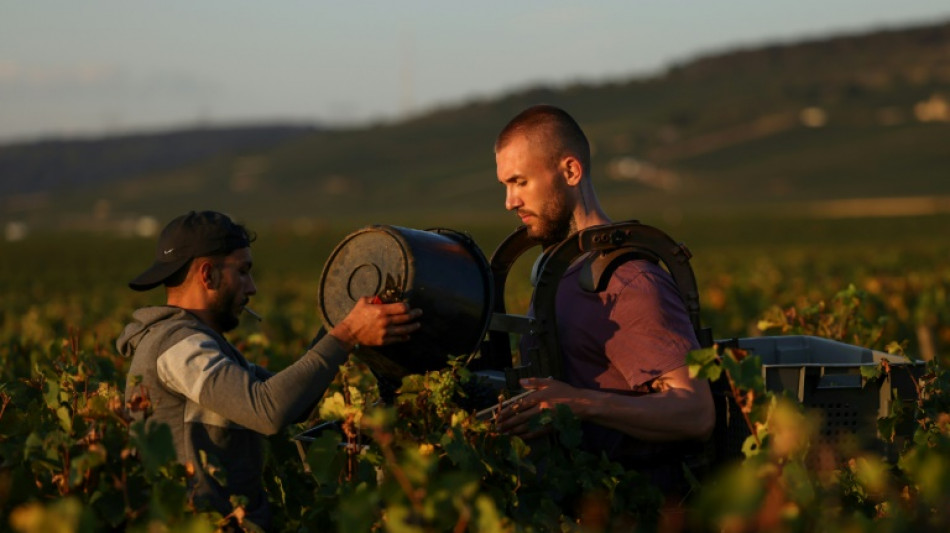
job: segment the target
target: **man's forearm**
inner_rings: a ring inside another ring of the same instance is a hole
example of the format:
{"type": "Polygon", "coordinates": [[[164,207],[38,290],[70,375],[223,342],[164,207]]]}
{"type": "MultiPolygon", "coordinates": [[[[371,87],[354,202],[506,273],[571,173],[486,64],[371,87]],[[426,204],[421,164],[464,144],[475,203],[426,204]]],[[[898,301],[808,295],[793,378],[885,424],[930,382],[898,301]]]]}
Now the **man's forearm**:
{"type": "Polygon", "coordinates": [[[620,431],[645,441],[669,441],[706,438],[711,433],[715,420],[711,396],[707,384],[703,383],[694,390],[676,388],[639,396],[632,396],[589,390],[578,389],[581,395],[569,405],[579,418],[620,431]]]}
{"type": "Polygon", "coordinates": [[[662,389],[657,392],[636,396],[576,387],[550,378],[527,378],[520,381],[523,387],[534,392],[503,408],[496,417],[499,429],[504,432],[525,436],[533,435],[530,420],[542,410],[551,409],[560,404],[567,405],[580,419],[620,431],[639,439],[658,442],[705,438],[710,434],[715,423],[715,413],[708,381],[690,379],[686,366],[661,376],[662,389]]]}

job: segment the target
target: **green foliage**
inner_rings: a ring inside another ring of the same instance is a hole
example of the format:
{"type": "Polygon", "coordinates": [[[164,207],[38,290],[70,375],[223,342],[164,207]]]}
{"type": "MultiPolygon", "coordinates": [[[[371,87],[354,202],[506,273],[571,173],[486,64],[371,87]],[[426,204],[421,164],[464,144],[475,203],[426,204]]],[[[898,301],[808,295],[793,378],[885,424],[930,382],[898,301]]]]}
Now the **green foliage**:
{"type": "MultiPolygon", "coordinates": [[[[318,531],[330,524],[344,531],[476,531],[653,530],[659,521],[660,494],[637,474],[579,449],[580,427],[566,408],[544,412],[535,423],[553,425],[557,437],[528,442],[496,433],[490,422],[479,420],[453,403],[469,374],[457,359],[444,370],[405,378],[392,405],[380,405],[374,379],[360,363],[347,363],[321,404],[318,416],[339,425],[305,444],[303,456],[288,438],[270,439],[265,478],[277,515],[277,530],[318,531]]],[[[933,362],[924,377],[915,415],[916,432],[896,465],[866,449],[830,465],[820,465],[813,444],[817,422],[797,404],[764,389],[759,357],[737,350],[706,349],[689,354],[691,373],[701,378],[725,380],[751,432],[744,448],[746,458],[703,481],[688,513],[697,529],[801,531],[937,530],[950,524],[947,496],[950,492],[950,374],[933,362]]],[[[0,386],[3,471],[0,480],[4,525],[18,531],[91,531],[113,528],[140,530],[156,527],[187,531],[211,531],[220,526],[222,517],[198,512],[190,503],[186,468],[175,463],[168,427],[130,421],[117,384],[100,381],[91,369],[109,367],[68,340],[35,357],[31,376],[5,382],[0,386]]],[[[881,365],[880,375],[898,370],[881,365]]],[[[898,419],[911,413],[894,412],[898,419]]]]}
{"type": "MultiPolygon", "coordinates": [[[[914,417],[917,428],[910,443],[903,450],[895,466],[886,457],[867,449],[856,450],[842,443],[836,448],[813,446],[819,422],[799,404],[764,388],[760,360],[742,351],[725,348],[721,354],[714,348],[690,353],[690,374],[712,380],[726,380],[732,401],[738,406],[750,433],[742,449],[747,459],[722,469],[705,484],[695,503],[696,528],[729,531],[870,531],[945,530],[950,524],[950,482],[950,416],[946,386],[950,383],[950,373],[933,361],[920,384],[914,417]]],[[[893,441],[895,429],[907,415],[895,401],[896,410],[878,421],[882,440],[893,441]]],[[[866,377],[878,378],[897,371],[885,361],[866,377]]]]}
{"type": "Polygon", "coordinates": [[[189,500],[185,467],[177,463],[169,427],[131,421],[118,384],[102,380],[103,375],[112,377],[114,370],[108,357],[104,359],[83,351],[74,335],[57,346],[49,345],[41,352],[33,352],[31,373],[4,382],[0,395],[4,404],[0,414],[0,495],[2,527],[11,527],[20,531],[96,531],[114,528],[144,530],[154,526],[195,531],[214,530],[214,518],[195,514],[189,500]]]}
{"type": "Polygon", "coordinates": [[[822,301],[799,309],[793,306],[783,310],[777,307],[770,308],[763,319],[759,321],[758,327],[765,333],[774,334],[797,334],[812,335],[841,341],[865,347],[879,348],[887,319],[886,315],[882,314],[884,307],[883,302],[871,296],[867,291],[859,290],[852,284],[845,289],[835,294],[829,303],[822,301]]]}
{"type": "MultiPolygon", "coordinates": [[[[922,245],[909,236],[901,246],[867,252],[841,245],[754,247],[697,254],[693,264],[699,278],[704,317],[720,338],[757,334],[759,321],[786,325],[786,333],[822,334],[900,354],[931,355],[916,402],[891,401],[892,411],[878,420],[881,447],[828,447],[817,438],[821,422],[815,413],[765,389],[758,357],[735,350],[701,350],[688,355],[693,374],[723,383],[747,433],[743,456],[702,479],[686,510],[691,529],[734,531],[773,529],[780,531],[942,531],[950,528],[950,375],[945,371],[950,350],[950,278],[945,244],[922,245]]],[[[267,440],[264,481],[274,509],[276,531],[444,531],[559,531],[652,530],[661,519],[658,493],[636,474],[578,448],[581,428],[568,412],[547,410],[535,423],[555,426],[557,438],[527,442],[501,435],[455,403],[469,372],[456,360],[440,371],[406,378],[392,404],[382,406],[375,379],[355,360],[343,368],[310,421],[267,440]],[[336,424],[311,442],[300,442],[303,454],[291,436],[324,421],[336,424]]],[[[97,264],[78,250],[126,250],[131,258],[142,243],[77,241],[44,248],[39,242],[24,248],[0,243],[2,257],[17,257],[17,262],[0,262],[0,412],[0,531],[58,531],[145,530],[214,531],[225,518],[193,508],[188,487],[189,469],[175,463],[167,428],[132,422],[127,411],[148,409],[147,405],[126,405],[122,394],[127,364],[110,346],[134,306],[156,303],[159,294],[128,293],[122,282],[141,267],[133,262],[97,264]]],[[[302,241],[289,239],[257,254],[260,293],[252,304],[266,318],[262,324],[246,323],[234,335],[235,342],[254,361],[280,370],[302,352],[317,326],[315,278],[326,247],[309,249],[313,262],[278,262],[302,241]]],[[[878,384],[904,369],[881,365],[861,369],[864,380],[878,384]]],[[[745,238],[721,225],[708,230],[728,238],[745,238]]],[[[527,285],[514,298],[526,299],[527,285]]],[[[242,516],[238,500],[232,518],[242,516]]]]}
{"type": "Polygon", "coordinates": [[[596,505],[613,524],[654,522],[660,495],[636,474],[579,449],[579,425],[568,410],[549,411],[537,420],[538,425],[551,424],[560,436],[557,442],[546,439],[528,443],[496,432],[489,421],[482,421],[453,403],[469,374],[457,359],[445,370],[405,377],[392,406],[369,403],[362,399],[375,397],[358,365],[345,366],[340,380],[321,405],[320,414],[340,422],[340,432],[327,431],[307,445],[306,460],[316,485],[313,491],[317,503],[304,510],[303,523],[338,523],[341,530],[367,530],[379,527],[389,531],[501,530],[557,530],[577,522],[596,505]],[[355,392],[353,377],[360,379],[361,398],[341,391],[355,392]]]}

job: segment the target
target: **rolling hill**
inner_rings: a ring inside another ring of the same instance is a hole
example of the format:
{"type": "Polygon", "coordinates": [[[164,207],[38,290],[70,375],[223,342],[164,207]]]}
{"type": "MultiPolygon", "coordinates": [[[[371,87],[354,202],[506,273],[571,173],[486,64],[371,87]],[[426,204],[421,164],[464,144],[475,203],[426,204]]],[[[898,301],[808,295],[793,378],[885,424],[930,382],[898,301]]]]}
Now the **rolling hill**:
{"type": "Polygon", "coordinates": [[[502,191],[495,181],[492,145],[496,133],[516,112],[533,103],[551,103],[568,109],[587,131],[594,149],[594,176],[605,207],[618,219],[646,216],[682,217],[697,213],[806,213],[822,216],[950,212],[950,22],[731,51],[685,61],[654,76],[619,80],[607,84],[532,88],[490,100],[473,101],[433,111],[401,122],[348,130],[281,126],[213,129],[95,140],[60,140],[0,147],[0,224],[18,223],[32,228],[100,230],[126,227],[145,216],[163,220],[189,208],[212,208],[233,213],[255,225],[303,229],[377,222],[427,226],[515,219],[502,213],[502,191]]]}

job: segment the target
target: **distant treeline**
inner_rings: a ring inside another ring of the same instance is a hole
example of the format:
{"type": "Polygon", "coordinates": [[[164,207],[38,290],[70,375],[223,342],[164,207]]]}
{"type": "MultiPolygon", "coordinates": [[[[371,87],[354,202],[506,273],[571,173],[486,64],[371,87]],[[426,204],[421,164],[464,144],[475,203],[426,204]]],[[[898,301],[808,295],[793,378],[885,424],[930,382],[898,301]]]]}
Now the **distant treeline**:
{"type": "Polygon", "coordinates": [[[249,150],[258,151],[316,131],[314,126],[272,125],[222,128],[204,128],[108,137],[87,140],[57,139],[0,146],[0,194],[26,193],[75,187],[98,186],[124,177],[143,175],[170,170],[210,158],[249,150]]]}

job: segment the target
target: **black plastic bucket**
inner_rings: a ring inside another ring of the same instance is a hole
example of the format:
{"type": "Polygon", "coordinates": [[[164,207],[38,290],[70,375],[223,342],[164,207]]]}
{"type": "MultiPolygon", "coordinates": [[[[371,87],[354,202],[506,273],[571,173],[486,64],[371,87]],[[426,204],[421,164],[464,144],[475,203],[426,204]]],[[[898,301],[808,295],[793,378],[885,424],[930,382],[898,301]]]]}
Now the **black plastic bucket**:
{"type": "Polygon", "coordinates": [[[350,234],[333,250],[322,272],[319,289],[319,307],[325,326],[329,329],[345,318],[360,297],[379,296],[384,302],[407,301],[411,308],[422,308],[421,328],[413,334],[410,341],[376,348],[361,348],[357,355],[379,376],[397,380],[405,375],[443,368],[449,355],[466,355],[477,351],[487,331],[492,308],[492,279],[488,262],[473,240],[464,234],[448,229],[419,230],[387,225],[373,225],[350,234]]]}

